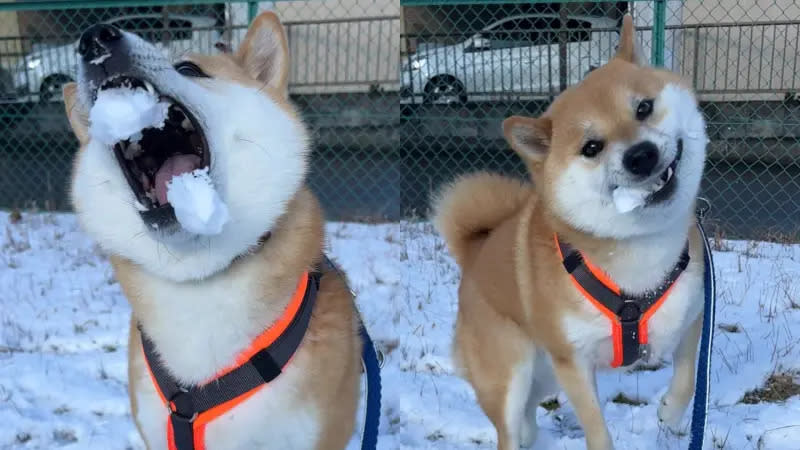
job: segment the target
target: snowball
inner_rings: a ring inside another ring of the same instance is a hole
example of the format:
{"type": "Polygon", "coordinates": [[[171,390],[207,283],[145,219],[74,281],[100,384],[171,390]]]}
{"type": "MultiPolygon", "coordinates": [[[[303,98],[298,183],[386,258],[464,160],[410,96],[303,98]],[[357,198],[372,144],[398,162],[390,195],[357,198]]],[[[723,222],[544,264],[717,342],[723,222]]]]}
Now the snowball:
{"type": "Polygon", "coordinates": [[[207,168],[184,173],[173,177],[167,184],[167,199],[172,206],[179,222],[184,229],[190,232],[203,235],[218,235],[229,218],[227,207],[212,185],[207,168]]]}
{"type": "Polygon", "coordinates": [[[134,89],[123,87],[99,91],[97,99],[90,111],[89,118],[90,122],[89,133],[92,138],[110,146],[120,141],[134,137],[141,137],[141,131],[146,128],[162,128],[167,117],[169,104],[158,100],[158,96],[141,88],[134,89]]]}
{"type": "Polygon", "coordinates": [[[652,192],[644,189],[642,189],[617,187],[612,194],[613,202],[618,212],[622,214],[629,212],[645,204],[647,198],[652,192]]]}

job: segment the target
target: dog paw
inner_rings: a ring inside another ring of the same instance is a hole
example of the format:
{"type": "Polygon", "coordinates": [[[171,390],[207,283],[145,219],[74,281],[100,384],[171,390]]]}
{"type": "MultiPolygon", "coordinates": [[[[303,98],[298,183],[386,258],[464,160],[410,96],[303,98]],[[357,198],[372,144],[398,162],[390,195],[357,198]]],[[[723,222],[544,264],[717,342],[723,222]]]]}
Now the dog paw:
{"type": "Polygon", "coordinates": [[[532,446],[536,440],[538,432],[538,427],[536,423],[531,423],[528,421],[523,421],[521,426],[520,439],[520,444],[522,448],[528,448],[532,446]]]}
{"type": "Polygon", "coordinates": [[[673,400],[666,394],[661,400],[657,411],[657,415],[660,423],[675,434],[681,434],[685,433],[689,426],[688,421],[684,421],[684,417],[687,405],[681,405],[680,402],[673,400]]]}

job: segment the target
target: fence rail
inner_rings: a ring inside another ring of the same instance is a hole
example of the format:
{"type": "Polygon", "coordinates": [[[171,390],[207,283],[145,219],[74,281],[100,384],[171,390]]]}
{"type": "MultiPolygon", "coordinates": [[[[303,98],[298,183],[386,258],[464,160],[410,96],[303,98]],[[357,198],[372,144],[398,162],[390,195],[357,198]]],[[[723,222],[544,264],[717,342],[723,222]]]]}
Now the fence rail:
{"type": "Polygon", "coordinates": [[[316,141],[311,181],[332,219],[396,219],[425,215],[431,191],[462,172],[488,168],[523,176],[525,169],[500,136],[500,120],[512,114],[538,115],[557,93],[615,55],[620,16],[633,13],[640,42],[652,61],[682,74],[698,91],[711,139],[703,193],[712,199],[717,230],[740,237],[778,233],[800,237],[795,215],[800,208],[800,78],[797,68],[800,49],[800,0],[745,1],[713,0],[638,0],[633,2],[493,0],[302,0],[267,2],[192,0],[89,1],[24,1],[0,3],[0,207],[68,208],[66,182],[76,145],[64,117],[58,95],[61,83],[74,78],[75,42],[82,28],[99,21],[120,21],[176,56],[187,51],[214,52],[218,41],[234,48],[242,39],[249,21],[259,9],[272,8],[283,18],[291,54],[290,90],[316,141]]]}

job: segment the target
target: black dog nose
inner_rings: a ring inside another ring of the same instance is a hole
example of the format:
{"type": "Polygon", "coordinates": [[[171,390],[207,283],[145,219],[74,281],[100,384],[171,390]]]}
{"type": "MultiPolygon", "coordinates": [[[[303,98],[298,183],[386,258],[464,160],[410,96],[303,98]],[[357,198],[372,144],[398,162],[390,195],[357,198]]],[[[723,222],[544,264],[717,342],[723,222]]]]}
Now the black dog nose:
{"type": "Polygon", "coordinates": [[[654,143],[650,141],[644,141],[633,146],[626,151],[623,157],[623,164],[626,169],[633,174],[639,176],[647,176],[651,174],[658,163],[659,157],[659,153],[658,149],[654,143]]]}
{"type": "Polygon", "coordinates": [[[78,52],[84,60],[88,62],[96,60],[105,55],[111,55],[113,45],[122,39],[122,32],[117,28],[111,25],[105,24],[96,24],[86,29],[81,36],[79,41],[78,52]]]}

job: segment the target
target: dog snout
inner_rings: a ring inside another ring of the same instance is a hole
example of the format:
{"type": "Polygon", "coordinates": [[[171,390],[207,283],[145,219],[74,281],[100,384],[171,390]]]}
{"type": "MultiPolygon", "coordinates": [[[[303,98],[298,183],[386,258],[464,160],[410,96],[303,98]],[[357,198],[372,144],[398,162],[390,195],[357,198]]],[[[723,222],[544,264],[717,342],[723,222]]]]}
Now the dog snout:
{"type": "Polygon", "coordinates": [[[623,157],[623,165],[625,169],[634,175],[644,177],[652,174],[659,161],[659,151],[657,146],[651,141],[645,141],[636,144],[629,148],[625,153],[623,157]]]}
{"type": "Polygon", "coordinates": [[[84,31],[79,40],[78,51],[79,54],[85,62],[95,62],[105,57],[111,57],[115,48],[122,39],[123,35],[120,29],[108,24],[97,24],[90,27],[84,31]]]}

